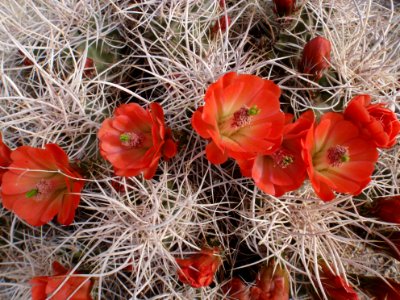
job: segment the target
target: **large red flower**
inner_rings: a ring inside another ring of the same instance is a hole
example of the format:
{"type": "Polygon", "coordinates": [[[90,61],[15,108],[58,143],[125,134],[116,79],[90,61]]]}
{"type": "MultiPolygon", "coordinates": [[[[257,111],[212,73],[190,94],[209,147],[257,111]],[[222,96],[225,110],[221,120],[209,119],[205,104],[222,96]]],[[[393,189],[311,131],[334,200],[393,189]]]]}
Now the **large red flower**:
{"type": "Polygon", "coordinates": [[[300,62],[299,67],[300,71],[306,74],[314,75],[316,79],[322,78],[322,72],[329,67],[330,61],[331,44],[329,40],[325,39],[324,37],[318,36],[309,41],[305,46],[303,51],[302,58],[300,62]]]}
{"type": "Polygon", "coordinates": [[[218,255],[220,251],[218,247],[211,248],[203,248],[200,253],[193,255],[187,259],[175,259],[181,269],[178,271],[179,279],[181,282],[189,285],[196,288],[203,287],[210,285],[213,280],[214,275],[221,263],[221,259],[218,255]]]}
{"type": "Polygon", "coordinates": [[[389,148],[395,145],[397,137],[400,131],[400,122],[397,118],[395,113],[389,109],[383,104],[379,103],[375,104],[371,104],[371,97],[368,95],[358,95],[351,100],[344,112],[345,118],[351,121],[359,127],[363,134],[371,139],[378,148],[389,148]]]}
{"type": "Polygon", "coordinates": [[[208,160],[215,164],[223,163],[230,157],[237,159],[248,159],[260,153],[265,154],[272,153],[281,143],[284,120],[284,114],[280,110],[279,98],[281,89],[271,81],[252,75],[240,75],[233,72],[224,75],[207,89],[205,97],[205,105],[197,109],[192,118],[192,126],[201,137],[213,140],[205,147],[208,160]]]}
{"type": "Polygon", "coordinates": [[[72,273],[57,262],[53,262],[53,268],[54,276],[41,276],[32,278],[30,282],[32,289],[31,291],[32,295],[32,300],[67,300],[65,299],[74,300],[93,300],[90,294],[93,284],[93,282],[82,276],[73,276],[78,273],[72,273]]]}
{"type": "Polygon", "coordinates": [[[11,151],[8,146],[4,144],[2,139],[2,135],[0,132],[0,184],[2,183],[2,179],[3,175],[7,170],[6,168],[11,164],[11,151]]]}
{"type": "Polygon", "coordinates": [[[364,138],[356,126],[349,121],[345,120],[342,114],[330,112],[323,115],[318,125],[314,125],[308,132],[303,145],[302,155],[307,167],[307,171],[313,187],[318,196],[325,201],[331,200],[335,197],[333,191],[358,195],[370,181],[370,177],[374,169],[374,165],[378,157],[378,153],[376,148],[369,140],[364,138]]]}
{"type": "Polygon", "coordinates": [[[1,193],[2,197],[3,206],[12,211],[22,219],[33,226],[39,226],[48,223],[56,214],[59,224],[68,225],[73,221],[80,199],[80,193],[84,185],[82,178],[79,173],[70,166],[66,153],[57,144],[47,144],[44,149],[40,149],[27,146],[23,146],[18,148],[11,153],[12,162],[8,171],[4,174],[1,193]]]}
{"type": "Polygon", "coordinates": [[[166,159],[172,158],[177,153],[177,147],[172,138],[170,129],[165,126],[163,110],[161,106],[157,103],[150,103],[150,109],[146,110],[134,103],[120,105],[116,110],[113,117],[105,120],[102,125],[98,133],[98,137],[100,141],[100,154],[113,165],[116,175],[121,176],[135,176],[143,172],[145,179],[151,179],[154,175],[158,166],[159,159],[163,156],[166,159]]]}
{"type": "Polygon", "coordinates": [[[281,145],[274,153],[267,155],[258,155],[254,160],[238,160],[238,163],[244,176],[251,176],[259,188],[269,195],[280,196],[289,191],[295,190],[301,186],[306,177],[306,167],[301,155],[301,140],[304,139],[309,129],[312,125],[314,121],[314,115],[312,111],[307,111],[301,115],[298,121],[291,123],[293,116],[289,114],[286,115],[287,119],[287,123],[284,128],[283,135],[283,140],[281,145]]]}
{"type": "Polygon", "coordinates": [[[262,268],[257,275],[256,282],[255,286],[252,287],[250,291],[251,295],[251,300],[289,300],[289,288],[290,290],[289,276],[285,268],[279,265],[275,265],[274,261],[271,261],[268,266],[262,268]]]}
{"type": "Polygon", "coordinates": [[[325,262],[321,262],[320,265],[322,269],[320,279],[325,292],[332,300],[357,300],[359,299],[357,294],[351,286],[339,275],[334,274],[325,262]]]}
{"type": "Polygon", "coordinates": [[[296,5],[296,0],[273,0],[275,7],[275,12],[276,12],[278,16],[282,17],[291,15],[295,9],[296,5]]]}

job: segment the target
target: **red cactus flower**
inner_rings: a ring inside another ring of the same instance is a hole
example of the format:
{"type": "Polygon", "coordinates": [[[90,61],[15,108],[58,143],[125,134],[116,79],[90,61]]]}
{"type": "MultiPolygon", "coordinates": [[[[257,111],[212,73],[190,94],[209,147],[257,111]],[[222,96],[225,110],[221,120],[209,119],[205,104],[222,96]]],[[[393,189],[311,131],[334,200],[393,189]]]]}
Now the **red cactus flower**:
{"type": "Polygon", "coordinates": [[[165,160],[171,158],[177,153],[177,144],[173,141],[170,129],[165,127],[163,109],[158,103],[150,103],[150,109],[146,110],[134,103],[120,105],[116,110],[113,118],[106,119],[102,124],[98,134],[101,155],[113,165],[116,175],[129,177],[137,175],[143,171],[145,179],[151,179],[154,175],[158,166],[159,159],[163,156],[165,160]]]}
{"type": "Polygon", "coordinates": [[[357,294],[351,286],[346,282],[344,278],[340,276],[333,273],[329,267],[325,262],[320,262],[320,267],[321,265],[322,270],[320,278],[322,285],[327,296],[328,296],[333,300],[357,300],[359,299],[357,294]]]}
{"type": "Polygon", "coordinates": [[[2,135],[0,132],[0,184],[2,183],[2,179],[3,175],[7,170],[6,168],[11,164],[11,151],[8,146],[4,144],[2,137],[2,135]]]}
{"type": "Polygon", "coordinates": [[[239,75],[232,72],[224,75],[207,89],[205,97],[205,105],[198,108],[192,117],[192,126],[201,137],[213,140],[206,146],[206,154],[209,161],[215,164],[223,163],[230,157],[237,159],[249,159],[257,154],[266,154],[271,153],[281,144],[284,121],[284,114],[280,111],[279,104],[280,88],[272,82],[253,75],[239,75]]]}
{"type": "Polygon", "coordinates": [[[400,300],[400,283],[393,280],[387,278],[383,279],[378,277],[362,277],[361,280],[360,288],[368,293],[371,298],[368,299],[381,300],[400,300]]]}
{"type": "Polygon", "coordinates": [[[317,80],[322,77],[322,72],[329,67],[330,61],[331,43],[326,39],[320,36],[318,36],[309,41],[305,46],[303,52],[302,58],[300,62],[299,67],[300,71],[306,74],[314,75],[317,80]]]}
{"type": "Polygon", "coordinates": [[[32,295],[32,300],[63,300],[67,299],[72,300],[93,300],[90,294],[93,284],[93,282],[84,277],[73,276],[78,273],[72,273],[57,262],[53,262],[53,268],[54,276],[44,276],[34,277],[30,282],[32,289],[31,291],[32,295]]]}
{"type": "Polygon", "coordinates": [[[18,148],[11,153],[12,162],[8,170],[3,176],[3,180],[1,192],[3,206],[12,211],[22,219],[33,226],[39,226],[48,223],[56,214],[59,224],[68,225],[73,221],[80,199],[80,193],[84,185],[82,178],[79,173],[70,166],[66,153],[57,144],[47,144],[44,149],[40,149],[27,146],[23,146],[18,148]]]}
{"type": "Polygon", "coordinates": [[[323,115],[318,125],[314,125],[308,132],[303,145],[302,155],[307,167],[307,172],[315,191],[320,198],[325,201],[330,201],[335,197],[333,191],[355,195],[358,195],[370,181],[370,177],[374,169],[374,165],[378,157],[378,152],[374,145],[368,140],[361,136],[358,128],[349,121],[345,120],[342,114],[332,112],[323,115]]]}
{"type": "Polygon", "coordinates": [[[388,197],[384,197],[375,199],[374,204],[374,206],[372,210],[372,213],[377,217],[383,221],[388,222],[400,224],[400,195],[395,195],[397,196],[388,197]]]}
{"type": "Polygon", "coordinates": [[[257,275],[256,282],[255,286],[252,287],[250,291],[251,295],[251,300],[289,300],[289,288],[290,290],[289,276],[285,268],[279,265],[275,265],[274,261],[271,261],[268,266],[262,268],[257,275]]]}
{"type": "Polygon", "coordinates": [[[301,155],[301,140],[304,139],[309,129],[314,121],[314,115],[312,111],[308,111],[302,114],[296,122],[291,123],[293,115],[287,115],[288,122],[284,127],[282,144],[274,153],[267,155],[258,155],[254,160],[238,160],[238,163],[244,176],[251,176],[259,188],[269,195],[280,196],[289,191],[295,190],[301,186],[306,177],[306,166],[301,155]]]}
{"type": "Polygon", "coordinates": [[[240,278],[234,277],[225,285],[224,285],[222,289],[224,293],[225,298],[223,299],[234,300],[251,300],[248,287],[246,285],[240,278]]]}
{"type": "Polygon", "coordinates": [[[389,148],[395,145],[396,141],[396,138],[400,132],[400,122],[397,118],[395,113],[386,107],[385,104],[380,103],[376,104],[371,104],[371,97],[368,95],[358,95],[351,100],[344,112],[345,118],[351,121],[358,126],[364,135],[370,138],[375,145],[380,148],[389,148]]]}
{"type": "Polygon", "coordinates": [[[214,275],[221,263],[221,259],[218,255],[220,251],[218,247],[211,248],[203,248],[200,253],[193,255],[187,259],[175,259],[180,268],[179,272],[178,270],[179,280],[183,283],[188,284],[195,288],[204,287],[210,285],[213,280],[214,275]]]}
{"type": "Polygon", "coordinates": [[[296,5],[296,0],[273,0],[275,7],[274,11],[275,11],[277,15],[281,17],[290,15],[294,12],[296,5]]]}

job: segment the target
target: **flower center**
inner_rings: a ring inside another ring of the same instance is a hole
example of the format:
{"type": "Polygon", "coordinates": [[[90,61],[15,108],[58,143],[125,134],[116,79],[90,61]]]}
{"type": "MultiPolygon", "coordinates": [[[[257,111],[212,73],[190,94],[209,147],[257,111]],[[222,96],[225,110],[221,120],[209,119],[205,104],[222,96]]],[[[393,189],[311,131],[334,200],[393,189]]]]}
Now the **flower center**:
{"type": "Polygon", "coordinates": [[[45,196],[49,194],[54,191],[56,187],[52,181],[48,180],[41,179],[36,185],[35,188],[30,190],[25,194],[27,198],[31,198],[34,197],[39,200],[43,198],[45,196]]]}
{"type": "Polygon", "coordinates": [[[340,145],[335,145],[337,146],[330,147],[327,151],[327,156],[329,164],[330,165],[334,167],[337,167],[341,165],[345,162],[348,162],[350,159],[348,151],[348,148],[340,145]]]}
{"type": "Polygon", "coordinates": [[[142,146],[143,144],[144,138],[143,134],[139,133],[131,132],[127,132],[120,135],[120,140],[122,145],[132,148],[138,148],[142,146]]]}
{"type": "Polygon", "coordinates": [[[271,155],[274,161],[275,166],[278,166],[283,169],[287,168],[289,166],[294,163],[294,158],[287,150],[283,149],[279,149],[271,155]]]}
{"type": "Polygon", "coordinates": [[[236,129],[245,126],[249,125],[251,123],[252,117],[260,113],[260,109],[255,105],[250,108],[242,107],[237,111],[233,114],[233,116],[231,126],[236,129]]]}

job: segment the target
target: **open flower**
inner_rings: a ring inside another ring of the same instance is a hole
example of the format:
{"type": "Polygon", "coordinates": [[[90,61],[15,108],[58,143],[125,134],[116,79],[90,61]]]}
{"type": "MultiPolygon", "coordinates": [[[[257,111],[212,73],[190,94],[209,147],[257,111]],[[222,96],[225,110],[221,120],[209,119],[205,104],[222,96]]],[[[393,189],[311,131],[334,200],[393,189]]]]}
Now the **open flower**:
{"type": "Polygon", "coordinates": [[[260,153],[265,154],[271,153],[281,144],[284,121],[284,114],[280,110],[279,104],[280,88],[272,82],[253,75],[239,75],[232,72],[224,75],[207,89],[204,106],[198,108],[192,117],[192,126],[201,137],[213,140],[206,146],[206,154],[209,161],[215,164],[223,163],[230,157],[237,159],[248,159],[260,153]]]}
{"type": "Polygon", "coordinates": [[[396,300],[400,299],[400,283],[393,280],[387,278],[383,279],[378,277],[362,277],[361,280],[360,288],[368,293],[371,298],[368,299],[381,300],[396,300]]]}
{"type": "Polygon", "coordinates": [[[194,254],[190,258],[184,259],[176,259],[180,269],[178,272],[179,280],[184,283],[196,288],[203,287],[210,285],[213,280],[214,275],[221,263],[221,259],[218,255],[220,251],[218,247],[211,248],[203,248],[200,253],[194,254]]]}
{"type": "Polygon", "coordinates": [[[68,225],[73,221],[80,199],[80,193],[84,185],[82,178],[70,165],[66,154],[57,144],[47,144],[44,149],[35,148],[27,146],[23,146],[18,148],[11,153],[12,162],[8,170],[3,176],[3,180],[1,194],[4,207],[12,211],[22,219],[31,225],[38,226],[48,223],[56,214],[59,224],[68,225]]]}
{"type": "Polygon", "coordinates": [[[329,40],[325,39],[324,37],[318,36],[309,41],[305,46],[303,52],[301,60],[299,66],[300,71],[306,74],[314,75],[317,80],[322,77],[322,73],[325,69],[329,67],[330,61],[331,44],[329,40]]]}
{"type": "Polygon", "coordinates": [[[278,16],[282,17],[291,15],[295,9],[296,5],[296,0],[273,0],[275,7],[275,11],[278,16]]]}
{"type": "Polygon", "coordinates": [[[358,195],[370,181],[370,177],[374,169],[374,165],[378,157],[378,153],[376,147],[367,139],[360,135],[358,128],[351,122],[344,119],[343,114],[330,112],[323,115],[318,125],[314,125],[308,132],[303,145],[302,155],[307,167],[307,172],[315,191],[320,198],[325,201],[331,200],[335,197],[333,191],[358,195]]]}
{"type": "Polygon", "coordinates": [[[32,294],[32,300],[67,300],[65,299],[74,300],[93,300],[90,294],[93,284],[91,280],[81,276],[73,276],[78,273],[72,273],[57,262],[53,262],[53,276],[44,276],[34,277],[30,282],[32,288],[31,292],[32,294]]]}
{"type": "Polygon", "coordinates": [[[159,159],[163,156],[165,160],[171,158],[177,153],[177,147],[175,142],[173,141],[170,129],[165,126],[162,107],[157,103],[150,103],[150,109],[146,110],[134,103],[120,105],[116,110],[113,118],[109,118],[104,121],[98,133],[98,137],[100,142],[100,154],[113,165],[116,175],[121,176],[135,176],[143,172],[145,179],[151,179],[154,175],[158,166],[159,159]]]}
{"type": "Polygon", "coordinates": [[[250,300],[250,296],[248,287],[246,285],[240,278],[234,277],[227,284],[223,286],[223,290],[225,298],[223,299],[234,300],[250,300]]]}
{"type": "Polygon", "coordinates": [[[324,262],[319,262],[323,272],[320,273],[320,279],[326,295],[330,297],[330,299],[335,300],[357,300],[359,299],[357,294],[354,290],[345,280],[342,276],[337,275],[332,272],[328,265],[324,262]]]}
{"type": "Polygon", "coordinates": [[[400,131],[400,122],[397,118],[395,113],[386,107],[385,104],[379,103],[375,104],[371,104],[371,97],[368,95],[358,95],[351,100],[344,112],[345,118],[351,121],[358,126],[364,135],[371,139],[371,140],[378,148],[389,148],[395,145],[397,137],[400,131]]]}
{"type": "Polygon", "coordinates": [[[400,225],[400,195],[395,195],[397,196],[388,197],[384,197],[378,198],[374,200],[374,205],[372,211],[373,215],[377,217],[381,220],[387,222],[396,223],[400,225]]]}
{"type": "Polygon", "coordinates": [[[301,154],[301,140],[304,139],[309,129],[312,125],[314,121],[314,115],[312,111],[307,111],[301,115],[297,121],[292,123],[292,115],[287,114],[287,123],[284,128],[283,135],[283,140],[281,145],[274,153],[267,155],[258,155],[254,160],[238,160],[238,163],[244,176],[251,176],[259,188],[269,195],[280,196],[289,191],[295,190],[301,186],[306,177],[306,167],[301,154]]]}
{"type": "Polygon", "coordinates": [[[285,268],[279,265],[280,264],[276,265],[274,261],[271,261],[268,265],[262,268],[257,275],[256,282],[255,286],[252,287],[250,291],[251,295],[251,300],[289,300],[289,288],[290,290],[289,276],[285,268]]]}
{"type": "Polygon", "coordinates": [[[11,151],[7,145],[5,145],[2,139],[2,135],[0,132],[0,183],[1,185],[2,181],[3,174],[8,170],[4,168],[7,168],[11,163],[11,151]]]}

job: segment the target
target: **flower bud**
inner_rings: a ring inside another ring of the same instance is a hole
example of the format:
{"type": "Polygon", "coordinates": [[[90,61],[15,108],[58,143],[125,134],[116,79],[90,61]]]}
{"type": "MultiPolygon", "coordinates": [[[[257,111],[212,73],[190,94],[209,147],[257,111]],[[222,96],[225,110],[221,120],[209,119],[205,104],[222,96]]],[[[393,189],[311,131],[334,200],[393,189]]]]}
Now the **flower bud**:
{"type": "Polygon", "coordinates": [[[273,0],[275,7],[275,9],[274,10],[279,17],[288,16],[292,14],[295,9],[296,5],[296,0],[273,0]]]}
{"type": "Polygon", "coordinates": [[[315,76],[318,81],[322,76],[322,72],[329,67],[330,61],[331,44],[330,41],[320,36],[318,36],[309,41],[305,46],[303,52],[302,58],[299,65],[299,68],[301,72],[315,76]]]}

